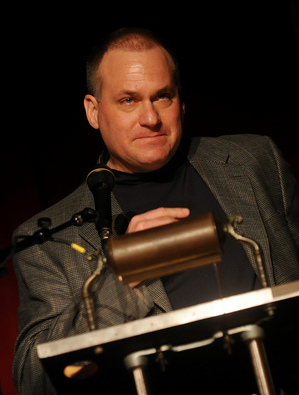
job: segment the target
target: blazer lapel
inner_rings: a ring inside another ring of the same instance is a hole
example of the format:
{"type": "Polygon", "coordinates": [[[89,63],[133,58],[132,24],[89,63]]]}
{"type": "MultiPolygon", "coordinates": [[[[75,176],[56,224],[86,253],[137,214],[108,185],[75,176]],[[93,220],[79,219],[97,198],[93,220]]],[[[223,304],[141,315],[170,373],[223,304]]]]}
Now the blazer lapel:
{"type": "MultiPolygon", "coordinates": [[[[79,235],[92,246],[96,250],[101,248],[101,241],[97,231],[96,231],[94,223],[85,223],[80,227],[79,231],[79,235]]],[[[112,224],[114,224],[117,216],[122,213],[122,211],[115,197],[112,192],[111,196],[112,218],[112,224]]],[[[90,207],[94,209],[95,207],[94,201],[92,196],[90,192],[90,198],[88,201],[88,207],[90,207]]],[[[116,234],[113,228],[112,232],[115,237],[116,234]]]]}
{"type": "MultiPolygon", "coordinates": [[[[221,146],[213,149],[203,140],[203,144],[199,146],[198,155],[189,157],[191,163],[198,172],[209,187],[221,206],[228,218],[238,215],[243,218],[243,223],[236,226],[236,230],[245,236],[253,239],[261,246],[265,260],[267,274],[271,284],[275,284],[271,268],[271,261],[269,243],[262,219],[260,215],[254,192],[248,174],[241,164],[234,160],[234,152],[223,148],[226,144],[221,143],[221,146]],[[212,151],[213,156],[209,156],[212,151]]],[[[253,253],[249,246],[242,244],[253,267],[257,274],[257,268],[253,253]]],[[[213,145],[215,145],[215,139],[213,139],[213,145]]]]}

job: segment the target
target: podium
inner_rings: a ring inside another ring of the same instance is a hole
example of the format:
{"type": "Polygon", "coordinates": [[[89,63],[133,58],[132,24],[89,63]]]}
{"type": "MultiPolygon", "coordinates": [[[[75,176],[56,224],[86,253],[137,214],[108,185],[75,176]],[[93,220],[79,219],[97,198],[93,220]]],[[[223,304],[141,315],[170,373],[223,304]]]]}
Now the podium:
{"type": "MultiPolygon", "coordinates": [[[[71,393],[76,394],[103,394],[106,384],[110,394],[121,393],[125,394],[144,393],[144,370],[149,363],[149,367],[161,364],[162,368],[169,358],[176,356],[176,362],[180,365],[180,356],[193,349],[192,356],[199,356],[202,349],[209,350],[212,344],[220,341],[225,349],[234,348],[233,342],[248,343],[253,366],[260,361],[254,359],[264,355],[255,355],[257,345],[260,353],[259,342],[266,333],[266,342],[272,339],[272,344],[266,344],[275,357],[277,344],[296,340],[298,332],[299,300],[299,281],[294,282],[225,298],[159,315],[149,317],[119,325],[82,334],[38,345],[37,350],[38,355],[59,394],[71,393]],[[79,364],[87,367],[76,377],[84,376],[81,378],[70,378],[67,370],[79,364]],[[268,312],[269,308],[275,311],[273,318],[268,312]],[[118,383],[122,389],[122,393],[115,389],[118,383]],[[135,380],[136,390],[132,376],[135,380]]],[[[289,345],[298,360],[298,343],[289,345]]],[[[244,346],[244,353],[248,360],[248,351],[244,346]]],[[[153,378],[149,370],[149,382],[153,378]]],[[[284,365],[290,361],[281,360],[284,365]]],[[[222,347],[223,354],[227,352],[222,347]]],[[[155,394],[160,392],[155,390],[155,394]]]]}

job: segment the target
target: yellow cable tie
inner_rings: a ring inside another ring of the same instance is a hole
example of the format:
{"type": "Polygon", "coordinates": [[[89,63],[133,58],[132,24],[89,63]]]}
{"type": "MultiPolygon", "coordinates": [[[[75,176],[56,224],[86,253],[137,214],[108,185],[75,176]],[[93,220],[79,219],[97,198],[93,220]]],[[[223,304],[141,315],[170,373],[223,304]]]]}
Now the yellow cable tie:
{"type": "Polygon", "coordinates": [[[71,247],[75,250],[82,254],[84,254],[86,251],[86,249],[79,245],[75,243],[71,243],[71,247]]]}

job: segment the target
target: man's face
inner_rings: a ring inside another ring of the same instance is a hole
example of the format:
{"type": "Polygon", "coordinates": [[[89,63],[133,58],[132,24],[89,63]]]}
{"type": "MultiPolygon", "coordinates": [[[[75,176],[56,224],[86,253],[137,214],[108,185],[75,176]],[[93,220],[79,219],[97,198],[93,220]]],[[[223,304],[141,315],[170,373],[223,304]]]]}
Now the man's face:
{"type": "Polygon", "coordinates": [[[126,172],[145,172],[159,169],[171,159],[177,149],[180,142],[182,131],[181,106],[177,88],[173,79],[173,64],[168,54],[161,48],[157,46],[149,50],[139,52],[116,49],[110,50],[105,54],[99,68],[100,77],[102,82],[101,91],[101,98],[99,104],[94,100],[93,122],[88,118],[93,127],[99,128],[103,139],[110,154],[110,158],[108,164],[111,168],[126,172]]]}

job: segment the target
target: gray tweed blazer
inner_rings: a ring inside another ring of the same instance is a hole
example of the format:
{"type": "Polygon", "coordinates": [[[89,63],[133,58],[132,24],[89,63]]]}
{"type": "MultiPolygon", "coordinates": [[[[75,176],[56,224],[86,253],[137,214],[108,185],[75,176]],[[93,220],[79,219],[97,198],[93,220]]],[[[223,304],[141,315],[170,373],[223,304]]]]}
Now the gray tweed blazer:
{"type": "MultiPolygon", "coordinates": [[[[243,234],[256,240],[262,248],[265,258],[267,275],[271,285],[283,283],[299,279],[299,187],[294,178],[291,170],[272,141],[267,137],[248,135],[237,135],[214,138],[195,138],[190,145],[188,156],[191,163],[207,184],[228,217],[239,215],[245,220],[238,230],[243,234]]],[[[14,264],[19,286],[20,304],[18,315],[20,330],[15,349],[14,378],[19,394],[56,394],[36,354],[36,345],[45,342],[70,336],[88,331],[86,318],[81,296],[82,284],[92,273],[95,268],[93,264],[88,263],[82,255],[65,245],[51,242],[47,242],[16,254],[14,264]]],[[[120,283],[111,269],[107,268],[94,288],[94,296],[99,329],[171,310],[171,306],[160,279],[146,281],[133,290],[128,286],[120,283]]],[[[25,223],[17,230],[17,234],[32,234],[37,227],[37,218],[46,216],[52,218],[53,227],[69,220],[73,214],[87,207],[94,207],[93,196],[84,183],[69,196],[25,223]]],[[[100,240],[93,224],[87,223],[80,228],[72,227],[63,231],[57,236],[78,243],[90,251],[100,249],[100,240]]],[[[114,219],[122,211],[112,194],[112,212],[114,219]]],[[[255,264],[251,251],[245,246],[245,250],[255,270],[255,264]]]]}

